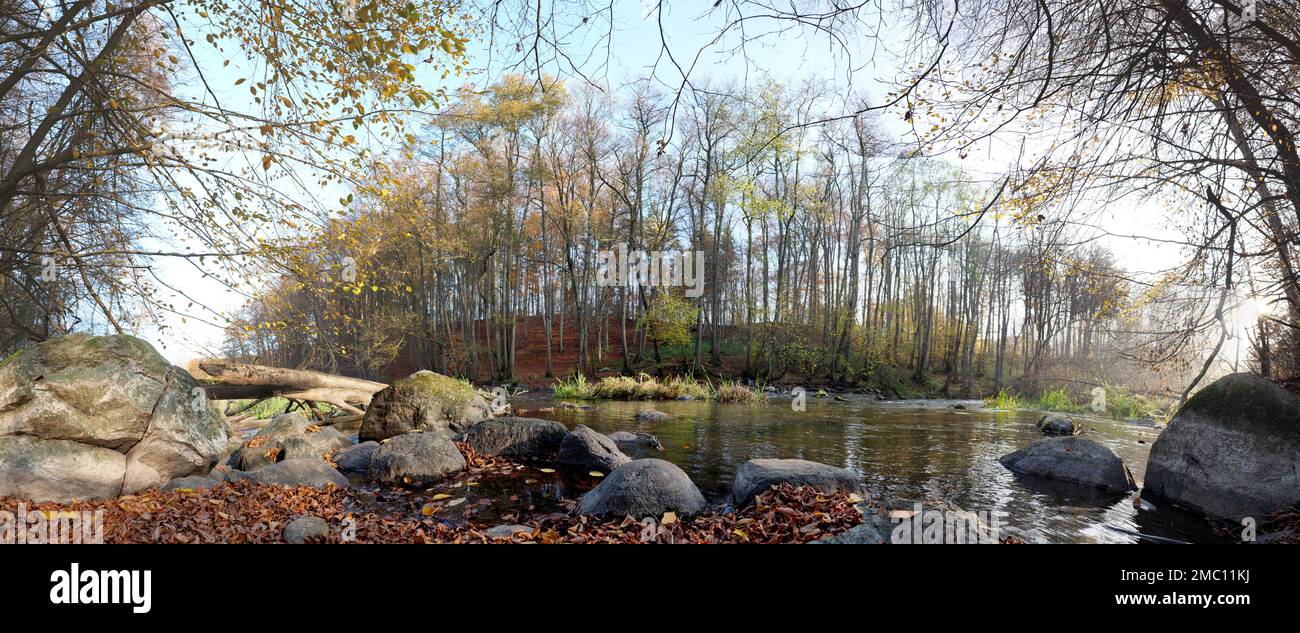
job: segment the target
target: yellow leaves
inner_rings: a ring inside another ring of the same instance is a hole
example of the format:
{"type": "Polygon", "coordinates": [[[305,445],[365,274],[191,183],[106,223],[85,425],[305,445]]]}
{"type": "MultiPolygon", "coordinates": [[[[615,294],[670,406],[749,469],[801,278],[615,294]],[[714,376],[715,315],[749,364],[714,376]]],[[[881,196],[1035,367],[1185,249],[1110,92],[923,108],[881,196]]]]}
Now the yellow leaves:
{"type": "Polygon", "coordinates": [[[670,525],[678,522],[678,518],[675,512],[670,511],[664,513],[661,518],[660,523],[662,525],[670,525]]]}
{"type": "Polygon", "coordinates": [[[436,501],[452,498],[452,495],[444,493],[438,493],[431,498],[436,501]]]}
{"type": "Polygon", "coordinates": [[[547,473],[552,473],[556,472],[555,469],[549,468],[539,468],[540,472],[547,473]]]}
{"type": "Polygon", "coordinates": [[[588,475],[594,477],[598,478],[602,478],[606,475],[602,472],[592,470],[594,471],[589,471],[588,475]]]}
{"type": "Polygon", "coordinates": [[[421,515],[426,517],[431,516],[436,513],[438,507],[431,503],[427,503],[422,506],[421,511],[421,515]]]}
{"type": "Polygon", "coordinates": [[[274,161],[274,157],[270,155],[263,156],[262,165],[263,171],[269,170],[271,166],[274,161]]]}

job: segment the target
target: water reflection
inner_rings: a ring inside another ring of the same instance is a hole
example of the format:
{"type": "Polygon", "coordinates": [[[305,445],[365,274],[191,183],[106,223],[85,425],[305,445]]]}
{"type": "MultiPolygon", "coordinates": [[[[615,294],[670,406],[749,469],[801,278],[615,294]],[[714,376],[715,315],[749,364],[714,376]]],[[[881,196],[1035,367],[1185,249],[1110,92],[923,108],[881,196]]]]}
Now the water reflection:
{"type": "MultiPolygon", "coordinates": [[[[1039,415],[1029,412],[999,412],[982,409],[972,402],[944,401],[878,403],[865,400],[844,402],[810,399],[805,412],[797,412],[781,400],[765,405],[716,404],[704,402],[644,402],[602,401],[589,410],[559,408],[538,412],[556,404],[539,396],[514,402],[527,415],[558,420],[570,427],[583,423],[600,432],[643,431],[656,435],[666,448],[660,456],[682,467],[711,501],[721,501],[729,491],[737,465],[754,458],[801,458],[849,468],[861,474],[875,494],[912,500],[934,498],[958,504],[968,510],[997,512],[1012,531],[1033,542],[1135,542],[1134,532],[1195,541],[1218,540],[1205,520],[1165,508],[1139,513],[1133,506],[1133,495],[1106,495],[1017,477],[999,464],[997,458],[1043,437],[1033,424],[1039,415]],[[636,412],[654,408],[674,416],[664,421],[637,421],[636,412]]],[[[1086,436],[1111,448],[1121,455],[1140,484],[1150,445],[1160,431],[1104,419],[1079,418],[1086,436]]]]}

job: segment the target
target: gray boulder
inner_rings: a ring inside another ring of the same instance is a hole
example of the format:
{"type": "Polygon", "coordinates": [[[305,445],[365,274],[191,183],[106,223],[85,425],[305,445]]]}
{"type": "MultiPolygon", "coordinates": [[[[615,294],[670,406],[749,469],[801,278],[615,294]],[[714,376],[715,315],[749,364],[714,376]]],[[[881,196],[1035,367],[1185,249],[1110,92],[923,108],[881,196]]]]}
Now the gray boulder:
{"type": "Polygon", "coordinates": [[[295,518],[286,525],[283,531],[283,537],[287,544],[305,544],[307,539],[317,537],[326,537],[331,533],[328,523],[319,517],[308,515],[295,518]]]}
{"type": "Polygon", "coordinates": [[[416,431],[431,431],[452,434],[464,433],[476,424],[493,417],[489,403],[468,383],[426,370],[396,381],[375,395],[366,410],[359,433],[360,441],[381,440],[416,431]]]}
{"type": "Polygon", "coordinates": [[[281,461],[244,476],[257,482],[271,485],[325,487],[332,485],[342,487],[349,486],[349,481],[320,457],[281,461]]]}
{"type": "Polygon", "coordinates": [[[1073,436],[1080,430],[1073,419],[1066,415],[1058,413],[1047,413],[1036,423],[1036,427],[1045,434],[1053,436],[1073,436]]]}
{"type": "Polygon", "coordinates": [[[1300,397],[1269,381],[1250,374],[1239,373],[1220,378],[1187,401],[1151,446],[1143,489],[1176,504],[1212,516],[1239,519],[1245,517],[1263,518],[1273,512],[1291,507],[1300,500],[1300,397]]]}
{"type": "Polygon", "coordinates": [[[672,463],[658,459],[641,459],[626,463],[611,472],[602,482],[579,499],[578,512],[585,514],[641,517],[652,516],[657,518],[670,511],[682,516],[690,516],[706,509],[707,502],[696,486],[682,470],[672,463]]]}
{"type": "Polygon", "coordinates": [[[384,442],[373,453],[369,469],[370,477],[380,482],[389,483],[421,482],[435,480],[464,469],[467,465],[464,457],[449,438],[439,433],[424,432],[401,435],[384,442]]]}
{"type": "Polygon", "coordinates": [[[350,447],[337,452],[332,455],[332,460],[336,465],[339,471],[345,473],[363,472],[368,470],[373,454],[380,446],[379,442],[367,441],[350,447]]]}
{"type": "Polygon", "coordinates": [[[210,477],[202,476],[188,476],[170,480],[161,487],[161,491],[189,490],[194,491],[205,490],[223,483],[222,481],[210,477]]]}
{"type": "Polygon", "coordinates": [[[557,466],[574,471],[593,471],[610,472],[631,461],[610,438],[583,425],[579,425],[570,433],[563,438],[555,462],[557,466]]]}
{"type": "Polygon", "coordinates": [[[523,525],[513,524],[508,525],[499,525],[483,531],[483,534],[490,539],[498,540],[509,539],[517,534],[524,533],[526,534],[534,532],[534,528],[523,525]]]}
{"type": "Polygon", "coordinates": [[[233,466],[249,473],[279,461],[290,459],[320,458],[330,451],[350,446],[351,442],[337,430],[328,426],[319,426],[298,413],[288,413],[275,416],[237,451],[233,466]]]}
{"type": "Polygon", "coordinates": [[[630,456],[642,456],[664,451],[664,447],[657,437],[651,434],[643,432],[616,431],[607,435],[621,451],[630,456]]]}
{"type": "Polygon", "coordinates": [[[672,416],[666,413],[656,410],[651,409],[639,411],[634,418],[639,421],[649,421],[653,422],[666,420],[671,418],[672,416]]]}
{"type": "Polygon", "coordinates": [[[227,441],[227,428],[221,414],[212,407],[192,377],[181,368],[172,366],[145,341],[131,336],[96,336],[76,334],[48,340],[10,355],[0,362],[0,495],[53,502],[112,497],[162,485],[172,478],[208,472],[217,462],[227,441]]]}
{"type": "Polygon", "coordinates": [[[1092,440],[1076,437],[1056,437],[1039,440],[1026,447],[1001,457],[999,461],[1003,466],[1017,473],[1041,477],[1119,492],[1126,492],[1136,489],[1131,472],[1114,451],[1092,440]]]}
{"type": "Polygon", "coordinates": [[[742,507],[752,502],[757,495],[780,483],[787,482],[793,485],[807,485],[826,492],[842,491],[849,492],[862,492],[860,477],[851,470],[800,459],[756,459],[745,462],[737,470],[731,494],[731,502],[737,507],[742,507]]]}
{"type": "Polygon", "coordinates": [[[556,421],[517,417],[504,417],[485,421],[476,425],[466,433],[466,441],[474,451],[482,455],[534,459],[550,458],[555,455],[568,432],[564,425],[556,421]]]}

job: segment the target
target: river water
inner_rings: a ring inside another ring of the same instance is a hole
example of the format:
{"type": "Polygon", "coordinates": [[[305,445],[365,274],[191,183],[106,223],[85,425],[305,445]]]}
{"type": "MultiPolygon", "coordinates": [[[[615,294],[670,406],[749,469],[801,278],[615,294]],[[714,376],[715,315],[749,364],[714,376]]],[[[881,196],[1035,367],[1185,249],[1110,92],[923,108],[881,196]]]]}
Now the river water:
{"type": "MultiPolygon", "coordinates": [[[[862,474],[871,494],[914,501],[938,499],[957,504],[968,511],[996,513],[1005,530],[1030,542],[1135,542],[1141,540],[1135,533],[1195,542],[1221,541],[1207,521],[1168,506],[1134,508],[1135,494],[1115,495],[1016,476],[998,463],[997,458],[1044,437],[1033,425],[1042,414],[1030,411],[1007,412],[984,409],[978,401],[933,400],[880,402],[860,396],[846,396],[849,401],[809,398],[803,411],[796,411],[788,399],[762,404],[720,404],[708,402],[645,402],[605,401],[576,403],[589,409],[570,409],[544,397],[524,395],[513,402],[520,415],[558,420],[570,428],[582,423],[600,432],[643,431],[657,435],[666,450],[655,455],[679,465],[711,501],[724,501],[739,465],[753,458],[800,458],[848,468],[862,474]],[[665,421],[637,421],[636,413],[652,408],[674,416],[665,421]]],[[[1140,486],[1150,448],[1160,430],[1114,420],[1075,415],[1086,437],[1110,447],[1128,464],[1140,486]]],[[[571,482],[549,493],[573,497],[597,481],[571,482]]]]}

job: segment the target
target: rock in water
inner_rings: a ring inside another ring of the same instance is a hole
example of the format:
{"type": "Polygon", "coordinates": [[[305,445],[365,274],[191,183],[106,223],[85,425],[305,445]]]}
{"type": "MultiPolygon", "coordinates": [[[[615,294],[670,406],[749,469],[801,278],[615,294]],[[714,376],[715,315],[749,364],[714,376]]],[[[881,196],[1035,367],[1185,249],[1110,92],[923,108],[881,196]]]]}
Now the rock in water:
{"type": "Polygon", "coordinates": [[[396,381],[375,395],[365,413],[359,435],[361,441],[385,439],[414,431],[432,431],[453,434],[463,433],[480,422],[493,417],[488,402],[468,383],[425,370],[396,381]]]}
{"type": "Polygon", "coordinates": [[[674,464],[663,460],[650,458],[631,461],[615,469],[597,486],[579,498],[578,511],[584,514],[623,516],[631,516],[638,519],[648,516],[659,518],[665,513],[671,511],[683,516],[699,513],[705,509],[706,501],[696,486],[684,472],[674,464]]]}
{"type": "Polygon", "coordinates": [[[555,455],[568,432],[563,424],[554,421],[517,417],[504,417],[485,421],[476,425],[466,433],[466,441],[475,452],[488,456],[500,456],[533,459],[551,458],[555,455]]]}
{"type": "Polygon", "coordinates": [[[466,467],[466,461],[453,442],[443,434],[423,432],[401,435],[381,444],[372,456],[369,471],[370,477],[383,483],[398,483],[431,481],[462,470],[466,467]]]}
{"type": "Polygon", "coordinates": [[[610,438],[583,425],[579,425],[562,440],[556,459],[556,465],[570,470],[583,472],[594,470],[609,472],[631,461],[610,438]]]}
{"type": "Polygon", "coordinates": [[[1036,427],[1045,434],[1053,436],[1071,436],[1077,433],[1079,429],[1074,421],[1069,416],[1058,413],[1049,413],[1045,415],[1036,423],[1036,427]]]}
{"type": "Polygon", "coordinates": [[[661,452],[665,450],[662,444],[655,435],[643,432],[636,432],[618,431],[607,435],[617,446],[621,451],[630,456],[643,456],[650,453],[661,452]]]}
{"type": "Polygon", "coordinates": [[[1249,516],[1259,519],[1300,502],[1300,397],[1264,379],[1243,372],[1220,378],[1189,399],[1151,446],[1143,489],[1184,507],[1213,516],[1237,519],[1249,516]]]}
{"type": "Polygon", "coordinates": [[[306,458],[281,461],[244,476],[260,483],[285,486],[297,486],[326,487],[332,485],[343,487],[349,486],[348,480],[334,468],[321,458],[306,458]]]}
{"type": "Polygon", "coordinates": [[[1039,440],[1026,447],[1001,457],[998,462],[1013,472],[1106,489],[1117,492],[1127,492],[1136,489],[1131,472],[1114,451],[1094,441],[1076,437],[1058,437],[1039,440]]]}
{"type": "Polygon", "coordinates": [[[672,416],[666,413],[652,409],[642,410],[636,414],[635,419],[639,421],[646,421],[655,422],[670,419],[672,416]]]}
{"type": "Polygon", "coordinates": [[[285,459],[320,458],[330,451],[351,446],[351,442],[337,430],[328,426],[318,426],[296,412],[276,416],[240,448],[234,461],[238,469],[251,472],[285,459]]]}
{"type": "Polygon", "coordinates": [[[319,537],[325,537],[329,535],[330,531],[328,523],[319,517],[308,515],[298,517],[288,523],[283,530],[283,537],[286,542],[292,544],[305,544],[308,538],[319,537]]]}
{"type": "Polygon", "coordinates": [[[74,499],[106,498],[131,493],[162,484],[176,477],[205,474],[216,464],[228,440],[223,416],[211,406],[193,378],[181,368],[172,366],[145,341],[131,336],[96,336],[76,334],[53,339],[20,351],[0,361],[0,496],[13,496],[37,501],[68,502],[74,499]]]}
{"type": "Polygon", "coordinates": [[[853,471],[811,461],[796,459],[755,459],[744,463],[737,470],[731,495],[732,503],[739,508],[753,501],[754,497],[773,486],[786,482],[796,485],[806,485],[828,492],[840,490],[848,492],[858,492],[862,490],[860,479],[853,471]]]}

